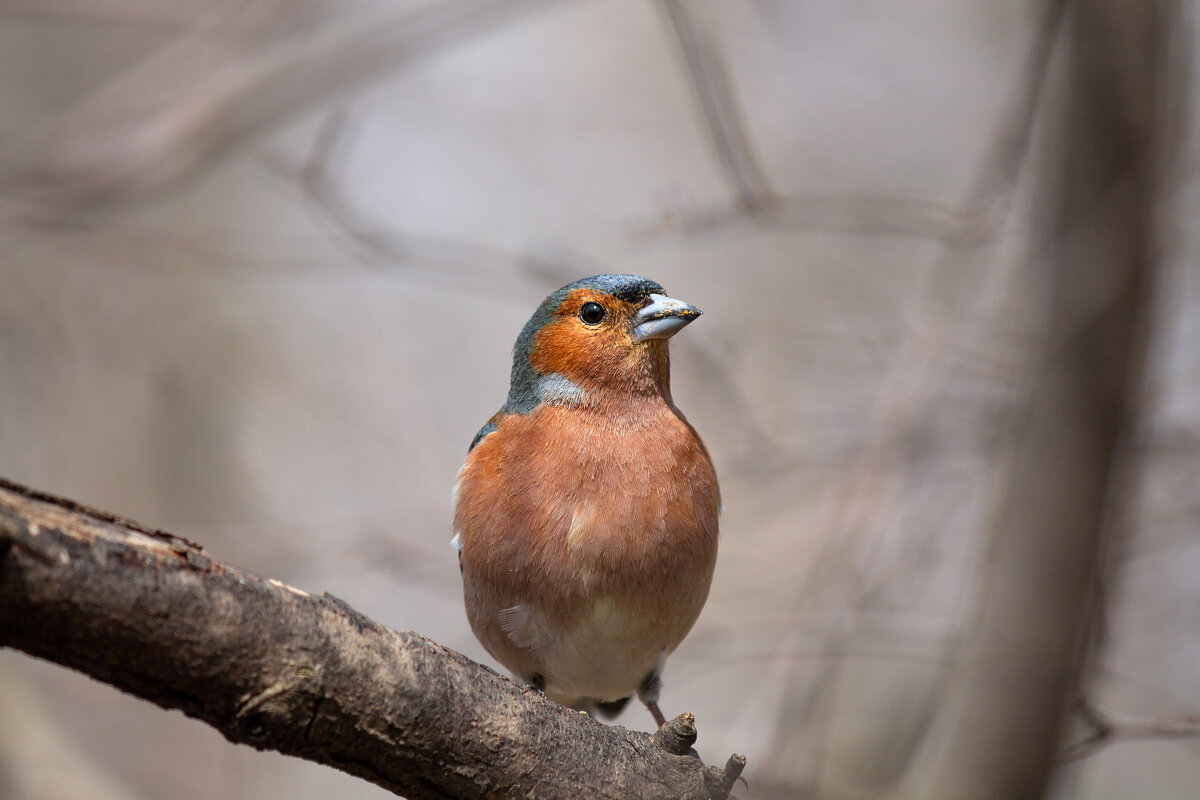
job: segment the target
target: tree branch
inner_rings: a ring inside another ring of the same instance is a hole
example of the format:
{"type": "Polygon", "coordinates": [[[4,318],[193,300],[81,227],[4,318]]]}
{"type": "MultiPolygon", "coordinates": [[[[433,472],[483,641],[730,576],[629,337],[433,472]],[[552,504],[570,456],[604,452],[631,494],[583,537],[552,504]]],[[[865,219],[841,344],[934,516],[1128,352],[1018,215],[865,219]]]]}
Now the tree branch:
{"type": "MultiPolygon", "coordinates": [[[[164,46],[51,119],[5,137],[0,147],[0,220],[53,223],[112,199],[129,199],[179,180],[228,150],[328,98],[366,84],[400,65],[408,64],[544,4],[544,0],[455,0],[439,3],[345,3],[328,0],[273,0],[249,4],[238,2],[208,3],[198,14],[176,13],[183,26],[164,46]]],[[[81,11],[87,4],[59,3],[58,13],[81,11]]],[[[159,10],[145,19],[170,18],[170,11],[159,10]]],[[[103,13],[117,13],[118,4],[110,3],[103,13]]]]}
{"type": "Polygon", "coordinates": [[[656,736],[607,726],[549,700],[420,635],[383,628],[328,594],[319,596],[212,560],[201,548],[185,539],[0,480],[0,644],[68,666],[137,696],[207,722],[232,741],[336,767],[413,800],[425,798],[725,798],[746,760],[734,755],[724,769],[705,767],[691,748],[696,736],[691,715],[681,715],[656,736]]]}
{"type": "Polygon", "coordinates": [[[1080,698],[1074,710],[1089,729],[1084,736],[1065,747],[1058,755],[1059,763],[1081,760],[1092,755],[1108,745],[1124,741],[1148,741],[1200,739],[1200,714],[1172,719],[1115,719],[1086,698],[1080,698]]]}
{"type": "Polygon", "coordinates": [[[1061,119],[1044,170],[1043,212],[1050,291],[1043,351],[1031,372],[1028,402],[1010,452],[1004,493],[998,504],[975,613],[953,674],[945,717],[950,737],[932,779],[940,795],[962,798],[1042,797],[1047,791],[1070,699],[1075,695],[1095,617],[1095,590],[1101,580],[1104,551],[1122,522],[1119,511],[1131,438],[1136,423],[1148,329],[1152,317],[1158,249],[1158,204],[1171,112],[1165,91],[1172,77],[1170,40],[1179,25],[1176,4],[1170,0],[1138,4],[1112,0],[1080,0],[1069,7],[1061,119]]]}

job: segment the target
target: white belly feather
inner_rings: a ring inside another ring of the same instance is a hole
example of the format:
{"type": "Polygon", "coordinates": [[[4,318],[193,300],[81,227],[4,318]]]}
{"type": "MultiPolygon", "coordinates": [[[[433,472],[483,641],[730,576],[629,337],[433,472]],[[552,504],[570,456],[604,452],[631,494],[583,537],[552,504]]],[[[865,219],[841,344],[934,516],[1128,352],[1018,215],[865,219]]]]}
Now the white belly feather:
{"type": "Polygon", "coordinates": [[[646,629],[654,624],[639,609],[614,601],[611,597],[595,600],[588,614],[573,627],[553,635],[549,633],[539,610],[523,604],[506,609],[500,613],[502,629],[514,643],[533,652],[541,662],[549,666],[545,674],[547,695],[563,701],[582,699],[615,700],[631,695],[651,672],[659,672],[667,654],[665,648],[639,647],[635,643],[655,640],[646,629]]]}

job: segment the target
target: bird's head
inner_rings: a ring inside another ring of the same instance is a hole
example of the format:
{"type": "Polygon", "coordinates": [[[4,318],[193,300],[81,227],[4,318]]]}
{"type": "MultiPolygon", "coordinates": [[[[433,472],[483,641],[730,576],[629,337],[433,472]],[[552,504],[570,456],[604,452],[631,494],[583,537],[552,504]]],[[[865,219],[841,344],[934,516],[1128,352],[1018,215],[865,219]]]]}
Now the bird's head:
{"type": "Polygon", "coordinates": [[[619,274],[603,274],[575,281],[548,296],[525,325],[514,347],[510,391],[505,411],[524,414],[543,403],[574,405],[606,392],[641,395],[656,393],[669,397],[669,361],[667,340],[702,313],[692,305],[667,296],[659,283],[638,276],[619,274]]]}

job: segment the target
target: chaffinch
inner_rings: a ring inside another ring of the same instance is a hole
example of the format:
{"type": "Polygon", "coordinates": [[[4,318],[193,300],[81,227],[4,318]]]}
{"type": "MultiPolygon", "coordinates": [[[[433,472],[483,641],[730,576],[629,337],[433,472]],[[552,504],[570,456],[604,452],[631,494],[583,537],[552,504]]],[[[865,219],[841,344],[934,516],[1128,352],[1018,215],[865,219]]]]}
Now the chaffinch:
{"type": "Polygon", "coordinates": [[[576,281],[547,296],[515,341],[508,399],[475,436],[453,491],[453,522],[469,623],[485,649],[523,681],[566,705],[615,717],[636,691],[660,727],[665,721],[657,703],[664,661],[690,630],[707,599],[718,549],[719,488],[711,459],[701,439],[674,404],[670,393],[668,339],[700,315],[696,307],[667,296],[659,284],[636,275],[604,274],[576,281]]]}

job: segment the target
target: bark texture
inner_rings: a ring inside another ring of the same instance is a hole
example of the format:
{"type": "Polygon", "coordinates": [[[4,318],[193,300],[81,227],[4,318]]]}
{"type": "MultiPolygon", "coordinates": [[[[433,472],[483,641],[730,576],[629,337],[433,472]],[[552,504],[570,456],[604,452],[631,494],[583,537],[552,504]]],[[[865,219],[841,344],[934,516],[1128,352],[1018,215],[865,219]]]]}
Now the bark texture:
{"type": "Polygon", "coordinates": [[[0,643],[78,670],[136,696],[207,722],[233,741],[333,766],[408,798],[725,798],[746,761],[734,755],[723,769],[706,767],[690,748],[696,736],[691,715],[680,715],[656,736],[602,724],[553,702],[418,634],[385,629],[330,595],[318,596],[213,560],[197,545],[175,536],[0,480],[0,643]]]}

